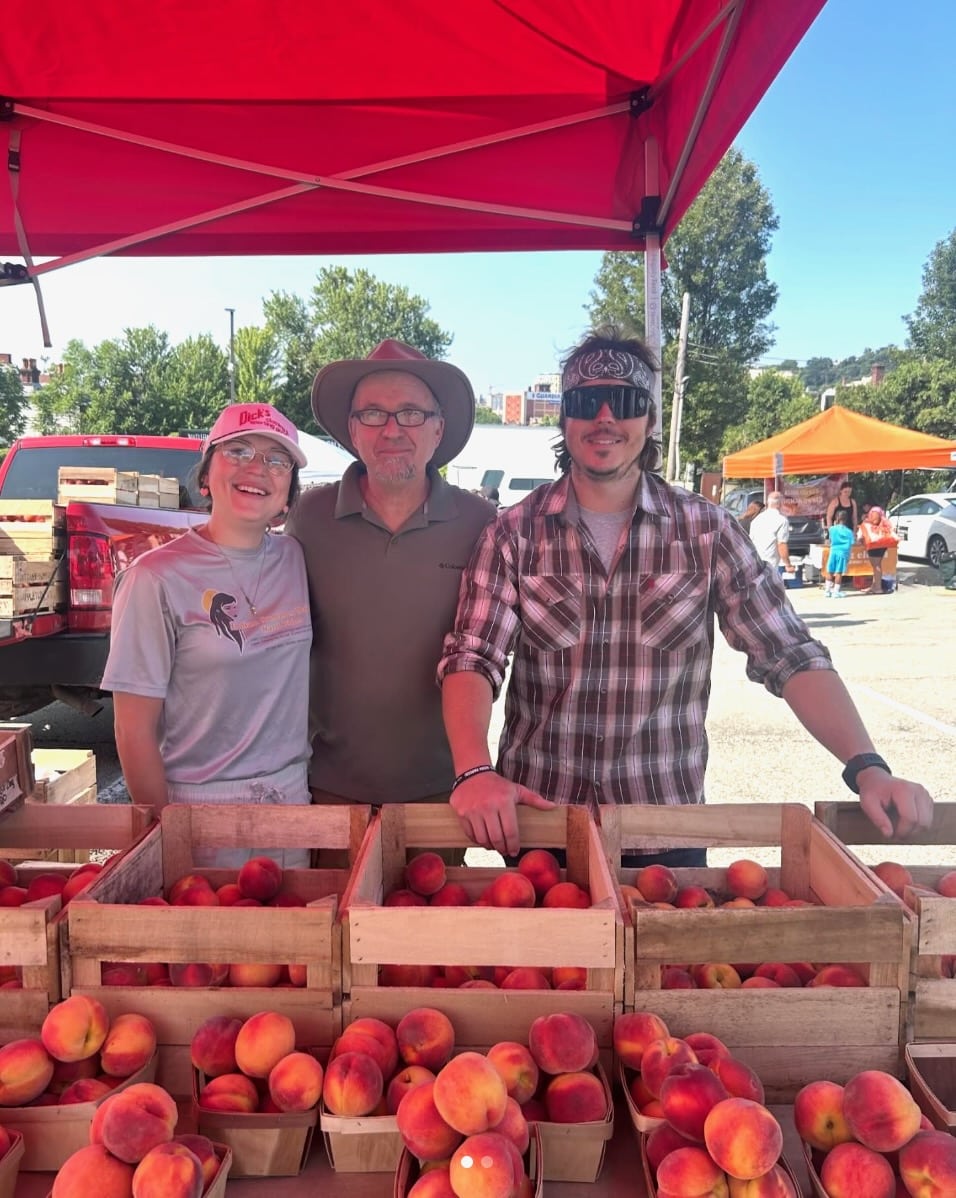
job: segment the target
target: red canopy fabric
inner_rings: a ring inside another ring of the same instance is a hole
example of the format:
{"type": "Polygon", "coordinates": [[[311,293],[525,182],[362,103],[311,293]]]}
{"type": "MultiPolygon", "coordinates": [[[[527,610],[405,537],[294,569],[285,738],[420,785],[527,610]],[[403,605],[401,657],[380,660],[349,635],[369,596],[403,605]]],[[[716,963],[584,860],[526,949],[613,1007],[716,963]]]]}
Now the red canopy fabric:
{"type": "Polygon", "coordinates": [[[641,249],[645,229],[657,226],[666,239],[826,0],[406,0],[401,5],[362,0],[323,5],[285,0],[154,0],[150,5],[108,0],[5,0],[0,45],[0,141],[15,157],[10,189],[0,186],[0,255],[89,257],[103,252],[160,255],[361,253],[530,249],[641,249]]]}

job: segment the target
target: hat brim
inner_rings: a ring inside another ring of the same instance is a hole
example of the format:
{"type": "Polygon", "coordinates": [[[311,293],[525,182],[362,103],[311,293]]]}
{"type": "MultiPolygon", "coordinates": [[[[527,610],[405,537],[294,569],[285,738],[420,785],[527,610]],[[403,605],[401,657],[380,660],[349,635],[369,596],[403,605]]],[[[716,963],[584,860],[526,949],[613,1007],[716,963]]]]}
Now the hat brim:
{"type": "Polygon", "coordinates": [[[322,368],[316,375],[312,389],[312,410],[318,424],[353,456],[359,457],[349,433],[349,416],[353,394],[358,383],[367,376],[385,371],[408,373],[422,380],[432,391],[441,407],[444,425],[442,437],[430,463],[437,468],[453,460],[465,446],[473,430],[475,414],[475,398],[469,379],[459,368],[447,362],[428,360],[376,360],[360,359],[333,362],[322,368]]]}
{"type": "Polygon", "coordinates": [[[283,434],[267,429],[249,428],[233,432],[209,441],[210,445],[219,445],[235,439],[247,439],[252,435],[262,436],[274,441],[287,451],[293,459],[297,466],[301,468],[307,465],[307,456],[298,444],[283,434]]]}

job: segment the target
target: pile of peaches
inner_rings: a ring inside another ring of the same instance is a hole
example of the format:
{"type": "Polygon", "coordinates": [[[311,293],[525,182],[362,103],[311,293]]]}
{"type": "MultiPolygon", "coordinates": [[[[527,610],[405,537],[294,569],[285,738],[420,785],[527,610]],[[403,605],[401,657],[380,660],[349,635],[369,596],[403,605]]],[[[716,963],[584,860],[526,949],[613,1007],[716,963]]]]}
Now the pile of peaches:
{"type": "MultiPolygon", "coordinates": [[[[104,962],[101,971],[101,983],[106,986],[245,987],[306,986],[306,964],[289,964],[249,962],[231,964],[198,962],[184,963],[163,963],[104,962]]],[[[303,907],[307,905],[303,897],[283,889],[283,870],[272,858],[263,856],[250,859],[240,868],[234,881],[216,887],[201,873],[191,873],[179,878],[168,887],[167,896],[150,896],[139,901],[140,906],[187,906],[244,908],[253,907],[303,907]]]]}
{"type": "Polygon", "coordinates": [[[907,1089],[893,1076],[877,1069],[858,1073],[843,1086],[826,1080],[809,1083],[797,1095],[794,1102],[794,1124],[810,1152],[812,1163],[828,1198],[944,1198],[956,1194],[956,1140],[949,1134],[934,1130],[907,1089]]]}
{"type": "Polygon", "coordinates": [[[783,1143],[782,1128],[764,1104],[764,1089],[757,1075],[716,1037],[702,1031],[683,1038],[671,1036],[663,1020],[651,1012],[634,1012],[617,1017],[614,1027],[614,1045],[617,1058],[624,1069],[631,1099],[645,1117],[661,1120],[646,1138],[645,1148],[648,1164],[655,1178],[659,1198],[799,1198],[788,1171],[780,1161],[783,1143]]]}
{"type": "Polygon", "coordinates": [[[90,1144],[74,1152],[62,1165],[54,1180],[50,1198],[201,1198],[221,1166],[212,1141],[203,1135],[174,1135],[179,1113],[175,1102],[165,1089],[151,1083],[138,1083],[107,1098],[97,1109],[90,1126],[90,1144]]]}
{"type": "Polygon", "coordinates": [[[288,1017],[276,1011],[262,1011],[244,1020],[224,1015],[211,1017],[202,1023],[193,1035],[190,1049],[192,1062],[203,1078],[197,1100],[201,1110],[242,1114],[305,1112],[317,1107],[323,1088],[323,1067],[311,1053],[295,1050],[295,1027],[288,1017]]]}
{"type": "Polygon", "coordinates": [[[0,1107],[65,1105],[98,1100],[109,1094],[121,1082],[141,1070],[151,1060],[156,1048],[156,1034],[151,1022],[144,1016],[132,1013],[118,1015],[111,1021],[104,1007],[95,999],[81,995],[74,995],[51,1008],[41,1026],[39,1037],[13,1040],[0,1048],[0,1107]]]}
{"type": "MultiPolygon", "coordinates": [[[[633,884],[622,884],[621,889],[627,899],[640,905],[670,910],[810,907],[815,905],[807,900],[793,898],[780,888],[771,888],[766,870],[757,862],[744,858],[731,863],[726,870],[723,895],[715,895],[711,890],[696,884],[681,886],[676,874],[663,864],[650,865],[636,871],[633,884]]],[[[850,963],[771,962],[747,963],[708,962],[692,964],[666,964],[661,967],[661,989],[755,989],[838,986],[843,987],[865,987],[868,983],[862,973],[850,963]]]]}

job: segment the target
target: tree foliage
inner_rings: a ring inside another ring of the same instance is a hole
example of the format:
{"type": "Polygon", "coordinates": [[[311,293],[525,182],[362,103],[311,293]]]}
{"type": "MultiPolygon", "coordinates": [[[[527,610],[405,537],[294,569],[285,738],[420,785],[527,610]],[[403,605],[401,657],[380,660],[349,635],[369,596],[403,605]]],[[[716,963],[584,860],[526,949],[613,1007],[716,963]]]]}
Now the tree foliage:
{"type": "Polygon", "coordinates": [[[477,404],[475,411],[475,424],[502,424],[501,417],[491,408],[485,405],[477,404]]]}
{"type": "Polygon", "coordinates": [[[0,363],[0,445],[8,445],[23,432],[26,424],[27,404],[19,372],[14,366],[0,363]]]}
{"type": "Polygon", "coordinates": [[[956,229],[946,239],[938,242],[924,266],[922,278],[923,288],[914,313],[904,318],[909,331],[908,345],[920,356],[939,359],[956,364],[956,229]]]}
{"type": "Polygon", "coordinates": [[[799,378],[787,376],[775,370],[765,370],[747,381],[747,415],[743,421],[726,429],[721,442],[721,458],[772,436],[817,414],[819,409],[817,400],[808,394],[799,378]]]}

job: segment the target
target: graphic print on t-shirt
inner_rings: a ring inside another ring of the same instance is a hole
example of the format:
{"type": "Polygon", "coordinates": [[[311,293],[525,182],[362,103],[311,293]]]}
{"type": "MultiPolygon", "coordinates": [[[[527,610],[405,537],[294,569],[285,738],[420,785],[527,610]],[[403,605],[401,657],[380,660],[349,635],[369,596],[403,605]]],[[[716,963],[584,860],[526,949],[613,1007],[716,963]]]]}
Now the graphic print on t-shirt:
{"type": "Polygon", "coordinates": [[[238,614],[238,606],[236,597],[229,593],[210,589],[203,594],[203,607],[209,614],[211,624],[215,627],[218,636],[234,640],[241,654],[243,645],[243,636],[241,631],[234,623],[238,614]]]}

